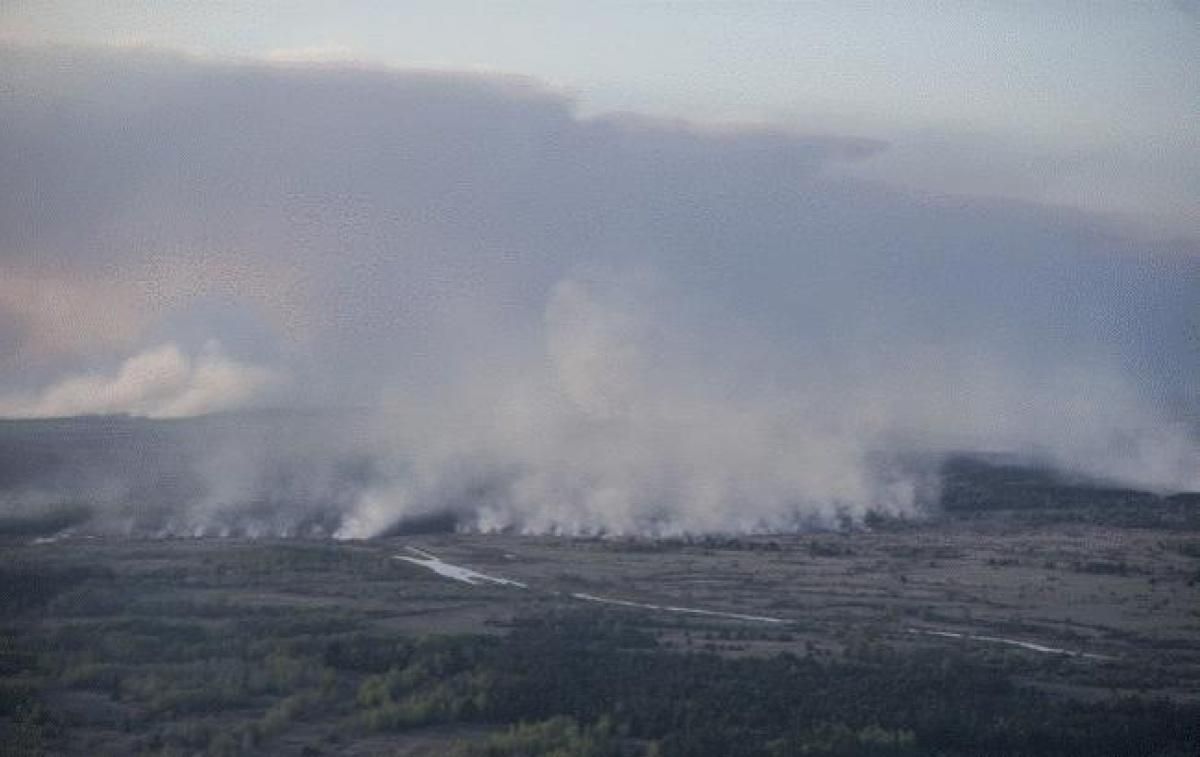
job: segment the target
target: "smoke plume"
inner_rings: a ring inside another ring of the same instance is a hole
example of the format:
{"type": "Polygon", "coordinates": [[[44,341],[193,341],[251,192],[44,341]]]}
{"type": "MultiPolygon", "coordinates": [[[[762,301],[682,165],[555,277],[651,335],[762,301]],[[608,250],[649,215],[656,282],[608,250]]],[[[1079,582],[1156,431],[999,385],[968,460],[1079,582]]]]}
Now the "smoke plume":
{"type": "Polygon", "coordinates": [[[617,114],[583,118],[568,97],[524,78],[269,62],[205,60],[152,51],[0,47],[0,267],[0,310],[0,414],[16,418],[115,413],[166,419],[265,405],[302,417],[319,408],[360,408],[340,421],[148,426],[184,452],[142,464],[85,452],[37,480],[10,480],[8,503],[88,497],[115,523],[148,522],[179,532],[319,532],[354,538],[376,535],[405,520],[452,512],[464,527],[578,533],[682,533],[792,529],[860,517],[869,510],[914,514],[937,499],[936,461],[957,450],[1009,451],[1093,478],[1160,492],[1199,488],[1200,244],[1190,239],[1166,242],[1076,210],[983,197],[922,195],[855,178],[841,168],[889,149],[885,141],[754,126],[709,126],[617,114]]]}

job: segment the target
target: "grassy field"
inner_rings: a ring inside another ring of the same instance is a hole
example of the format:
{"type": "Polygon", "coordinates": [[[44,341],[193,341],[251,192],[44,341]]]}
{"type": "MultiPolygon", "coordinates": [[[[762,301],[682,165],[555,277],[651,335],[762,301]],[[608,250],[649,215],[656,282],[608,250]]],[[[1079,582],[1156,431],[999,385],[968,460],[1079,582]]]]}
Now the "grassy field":
{"type": "MultiPolygon", "coordinates": [[[[143,539],[75,535],[48,541],[23,530],[7,535],[0,567],[3,592],[3,738],[8,753],[183,754],[649,754],[722,753],[727,733],[748,754],[1034,754],[1038,742],[1006,742],[1012,733],[1094,733],[1097,723],[1121,723],[1126,738],[1148,739],[1139,754],[1185,754],[1200,716],[1200,532],[1149,509],[1138,526],[1109,525],[1075,509],[1050,519],[1012,510],[953,512],[920,523],[873,518],[868,527],[813,534],[659,541],[441,534],[356,542],[220,539],[143,539]],[[395,557],[413,546],[482,573],[521,581],[529,588],[455,581],[395,557]],[[658,681],[681,681],[657,696],[692,708],[667,712],[648,694],[640,669],[661,668],[658,681]],[[769,622],[587,601],[577,594],[619,602],[776,618],[769,622]],[[717,734],[698,727],[721,717],[732,718],[717,734]],[[819,703],[845,700],[843,709],[824,712],[819,703]],[[730,689],[685,683],[695,677],[730,689]],[[873,704],[869,692],[890,692],[873,704]]],[[[1119,754],[1129,741],[1095,742],[1081,737],[1044,753],[1119,754]]]]}

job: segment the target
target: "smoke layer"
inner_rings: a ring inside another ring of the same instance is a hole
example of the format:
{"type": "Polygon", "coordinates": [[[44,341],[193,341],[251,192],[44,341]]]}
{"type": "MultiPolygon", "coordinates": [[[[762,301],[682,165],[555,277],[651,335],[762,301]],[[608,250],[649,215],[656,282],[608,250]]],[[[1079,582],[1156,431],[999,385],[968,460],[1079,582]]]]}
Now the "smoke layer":
{"type": "MultiPolygon", "coordinates": [[[[0,176],[0,252],[6,280],[53,295],[39,298],[14,285],[0,286],[0,411],[13,417],[118,412],[155,417],[188,416],[265,401],[289,408],[370,407],[354,430],[241,436],[185,455],[188,489],[158,521],[189,532],[221,527],[250,513],[269,531],[312,522],[343,536],[371,536],[406,518],[450,511],[469,527],[611,533],[793,529],[875,509],[912,513],[936,496],[936,459],[957,449],[1011,450],[1086,475],[1159,491],[1200,488],[1198,431],[1200,244],[1151,242],[1100,218],[1064,209],[975,197],[925,197],[850,178],[838,168],[888,149],[884,142],[747,127],[716,128],[626,116],[580,118],[569,98],[520,78],[197,60],[142,50],[0,49],[0,176]]],[[[105,473],[110,512],[125,512],[155,484],[115,471],[105,473]]]]}
{"type": "Polygon", "coordinates": [[[276,380],[269,370],[237,362],[226,357],[216,343],[211,343],[195,358],[187,356],[174,343],[161,346],[125,359],[113,375],[91,374],[71,376],[60,380],[33,396],[0,398],[0,416],[16,418],[46,418],[108,414],[127,414],[153,418],[186,417],[234,409],[247,403],[276,380]]]}

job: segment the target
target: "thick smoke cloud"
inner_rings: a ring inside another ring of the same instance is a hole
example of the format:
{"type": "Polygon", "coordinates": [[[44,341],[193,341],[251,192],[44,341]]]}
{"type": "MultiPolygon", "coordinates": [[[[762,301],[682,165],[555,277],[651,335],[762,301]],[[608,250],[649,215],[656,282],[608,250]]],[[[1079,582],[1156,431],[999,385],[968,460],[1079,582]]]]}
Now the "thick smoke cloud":
{"type": "Polygon", "coordinates": [[[49,418],[85,415],[125,414],[153,418],[179,418],[231,410],[246,405],[277,381],[269,370],[237,362],[223,355],[218,344],[210,342],[202,353],[193,358],[185,355],[174,343],[148,350],[124,360],[114,375],[81,375],[64,378],[31,397],[0,398],[0,416],[14,418],[49,418]]]}
{"type": "MultiPolygon", "coordinates": [[[[851,178],[838,167],[888,149],[883,143],[749,127],[714,128],[621,115],[584,119],[561,94],[520,78],[199,60],[143,51],[10,48],[0,51],[0,252],[7,284],[0,287],[0,396],[17,397],[8,415],[119,411],[161,416],[199,413],[260,399],[288,407],[370,407],[375,428],[348,441],[306,442],[294,456],[311,470],[371,450],[371,480],[335,496],[338,526],[342,536],[371,536],[403,518],[451,509],[475,527],[607,532],[743,530],[799,527],[875,508],[911,512],[937,494],[926,462],[957,448],[1014,450],[1090,476],[1161,490],[1199,488],[1198,418],[1200,244],[1151,242],[1102,219],[1069,210],[979,198],[918,196],[851,178]],[[149,356],[178,366],[169,390],[133,377],[149,356]],[[94,312],[112,327],[62,324],[94,312]]],[[[224,463],[197,453],[193,467],[207,494],[189,499],[189,525],[237,509],[224,463]]],[[[292,440],[263,438],[273,460],[289,458],[292,440]]],[[[254,499],[285,505],[255,478],[254,499]]]]}

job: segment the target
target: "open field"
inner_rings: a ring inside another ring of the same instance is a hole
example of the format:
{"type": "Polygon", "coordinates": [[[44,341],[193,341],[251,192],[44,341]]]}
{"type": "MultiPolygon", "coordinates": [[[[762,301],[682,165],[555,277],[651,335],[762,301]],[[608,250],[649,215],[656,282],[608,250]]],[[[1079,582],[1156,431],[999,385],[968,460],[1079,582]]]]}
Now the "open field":
{"type": "MultiPolygon", "coordinates": [[[[581,724],[546,721],[530,739],[605,743],[607,726],[591,718],[595,703],[566,708],[529,705],[529,712],[506,712],[495,699],[506,666],[521,658],[522,638],[552,618],[556,635],[535,642],[548,659],[593,633],[615,661],[635,652],[662,660],[723,660],[733,680],[810,660],[832,676],[878,674],[909,682],[952,661],[965,679],[992,675],[1023,697],[1070,707],[1167,706],[1167,715],[1127,715],[1148,728],[1163,716],[1186,727],[1200,707],[1200,531],[1160,517],[1142,528],[1099,525],[1080,515],[1050,520],[1004,511],[945,514],[921,523],[875,519],[869,527],[822,533],[685,540],[612,540],[494,534],[423,534],[368,541],[125,538],[78,535],[7,538],[3,558],[5,739],[20,753],[123,753],[434,754],[521,737],[505,732],[506,723],[572,715],[581,724]],[[429,569],[433,559],[465,571],[429,569]]],[[[683,755],[689,749],[650,739],[625,722],[617,754],[661,748],[683,755]]],[[[914,736],[898,721],[885,724],[887,753],[904,753],[914,736]]],[[[563,665],[543,673],[558,685],[569,675],[563,665]]]]}
{"type": "MultiPolygon", "coordinates": [[[[682,606],[782,619],[792,640],[758,639],[723,645],[722,652],[843,654],[850,645],[943,645],[946,641],[913,635],[913,631],[933,630],[1011,638],[1105,657],[1105,665],[1077,663],[1080,685],[1110,686],[1124,672],[1133,687],[1180,695],[1200,691],[1200,563],[1193,555],[1200,543],[1192,534],[1081,525],[1053,527],[1027,525],[994,518],[974,521],[949,521],[895,530],[653,543],[482,535],[456,535],[415,541],[448,561],[518,580],[532,587],[528,593],[486,589],[480,593],[495,613],[521,612],[531,603],[560,602],[577,593],[664,606],[682,606]]],[[[446,623],[456,627],[471,616],[449,608],[446,623]]],[[[763,623],[723,623],[738,632],[761,629],[763,623]]],[[[998,653],[981,642],[975,645],[981,655],[998,653]]]]}

